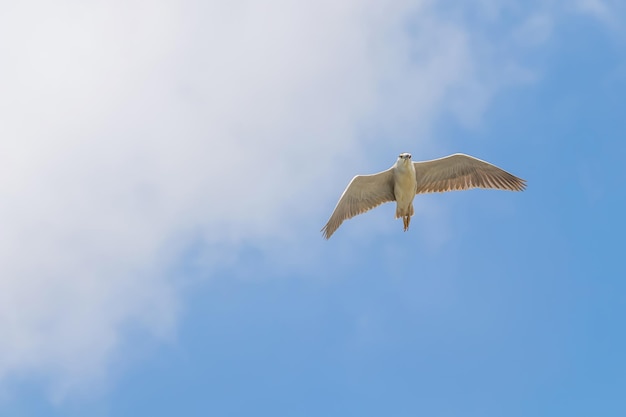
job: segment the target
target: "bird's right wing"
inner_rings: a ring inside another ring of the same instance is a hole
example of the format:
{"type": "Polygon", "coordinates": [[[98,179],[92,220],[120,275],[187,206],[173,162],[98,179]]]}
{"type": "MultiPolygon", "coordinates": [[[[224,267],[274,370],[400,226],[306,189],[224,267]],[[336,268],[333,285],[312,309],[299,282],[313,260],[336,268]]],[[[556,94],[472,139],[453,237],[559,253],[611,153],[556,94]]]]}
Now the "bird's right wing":
{"type": "Polygon", "coordinates": [[[513,175],[492,164],[465,154],[455,154],[449,156],[433,160],[418,162],[414,162],[417,183],[416,194],[435,192],[443,192],[457,190],[465,190],[473,188],[490,188],[514,191],[523,191],[526,185],[524,180],[513,175]]]}
{"type": "Polygon", "coordinates": [[[330,237],[344,221],[386,202],[395,201],[393,189],[393,171],[392,168],[376,174],[368,175],[358,175],[354,177],[345,190],[339,200],[331,216],[326,224],[322,229],[325,238],[329,239],[330,237]]]}

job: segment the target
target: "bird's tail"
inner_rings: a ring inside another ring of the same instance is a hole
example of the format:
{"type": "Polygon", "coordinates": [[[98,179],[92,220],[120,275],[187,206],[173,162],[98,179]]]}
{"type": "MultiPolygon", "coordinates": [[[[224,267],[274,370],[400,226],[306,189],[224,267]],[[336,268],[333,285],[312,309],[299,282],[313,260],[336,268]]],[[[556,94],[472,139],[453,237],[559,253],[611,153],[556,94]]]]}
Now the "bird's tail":
{"type": "Polygon", "coordinates": [[[412,202],[406,209],[397,206],[396,209],[395,218],[408,217],[410,217],[414,215],[414,208],[412,202]]]}
{"type": "Polygon", "coordinates": [[[411,217],[414,213],[414,208],[412,202],[406,209],[398,207],[396,209],[396,216],[394,217],[398,218],[402,217],[403,221],[403,228],[405,232],[408,230],[411,218],[411,217]]]}

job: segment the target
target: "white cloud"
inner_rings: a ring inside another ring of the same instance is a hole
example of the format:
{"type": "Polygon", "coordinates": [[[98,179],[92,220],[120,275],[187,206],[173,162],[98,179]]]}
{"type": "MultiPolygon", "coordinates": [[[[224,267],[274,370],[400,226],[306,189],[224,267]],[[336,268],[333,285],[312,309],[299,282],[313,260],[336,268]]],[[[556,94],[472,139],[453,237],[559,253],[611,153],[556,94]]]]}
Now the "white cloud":
{"type": "Polygon", "coordinates": [[[609,8],[606,2],[602,0],[578,0],[576,4],[579,10],[583,12],[588,13],[592,15],[601,20],[605,20],[606,21],[611,20],[611,13],[609,8]]]}
{"type": "Polygon", "coordinates": [[[530,16],[519,25],[514,32],[514,36],[516,40],[520,45],[533,46],[543,43],[548,40],[552,33],[554,23],[551,16],[547,13],[539,13],[530,16]]]}
{"type": "Polygon", "coordinates": [[[575,11],[596,19],[603,24],[613,32],[617,33],[623,36],[624,28],[624,21],[626,9],[624,2],[617,0],[578,0],[572,4],[575,11]]]}
{"type": "Polygon", "coordinates": [[[289,1],[130,2],[108,1],[15,3],[0,16],[0,79],[4,80],[0,102],[0,214],[3,224],[0,240],[0,381],[15,375],[48,375],[57,389],[69,392],[86,380],[104,376],[107,364],[123,343],[126,326],[141,327],[157,337],[168,337],[174,328],[179,306],[178,279],[169,268],[193,238],[227,253],[241,243],[256,245],[293,240],[303,228],[317,228],[338,188],[333,175],[351,176],[358,160],[367,157],[361,145],[396,151],[402,143],[414,150],[431,145],[415,133],[427,135],[431,123],[444,112],[451,112],[467,124],[478,118],[495,90],[508,80],[509,74],[495,72],[497,56],[484,61],[476,60],[477,42],[461,24],[444,21],[429,1],[289,1]],[[372,134],[386,143],[372,143],[372,134]]]}

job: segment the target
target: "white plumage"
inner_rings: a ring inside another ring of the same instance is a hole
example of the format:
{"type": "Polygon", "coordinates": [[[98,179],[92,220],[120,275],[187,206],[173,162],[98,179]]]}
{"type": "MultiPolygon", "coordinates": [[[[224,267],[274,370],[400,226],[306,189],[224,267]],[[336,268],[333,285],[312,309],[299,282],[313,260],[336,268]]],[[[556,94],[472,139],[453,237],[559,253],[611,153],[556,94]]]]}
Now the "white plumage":
{"type": "Polygon", "coordinates": [[[489,163],[465,154],[455,154],[445,157],[428,161],[412,162],[410,153],[402,153],[391,168],[376,174],[355,176],[344,191],[331,216],[322,230],[324,236],[327,240],[344,221],[386,202],[396,201],[396,218],[403,217],[404,231],[408,230],[411,217],[414,213],[413,200],[416,194],[434,192],[440,192],[478,188],[489,188],[516,191],[523,191],[527,182],[489,163]]]}

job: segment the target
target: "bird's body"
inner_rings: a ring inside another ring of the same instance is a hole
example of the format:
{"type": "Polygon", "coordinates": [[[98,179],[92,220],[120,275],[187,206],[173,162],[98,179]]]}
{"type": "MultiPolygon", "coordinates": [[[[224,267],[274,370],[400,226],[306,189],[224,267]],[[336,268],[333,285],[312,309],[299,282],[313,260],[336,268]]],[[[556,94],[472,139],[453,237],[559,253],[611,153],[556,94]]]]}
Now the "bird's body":
{"type": "Polygon", "coordinates": [[[396,211],[395,218],[403,217],[404,231],[408,229],[411,217],[414,213],[413,200],[416,194],[417,181],[414,167],[409,154],[401,154],[393,167],[394,193],[396,204],[396,211]]]}
{"type": "Polygon", "coordinates": [[[410,153],[401,153],[394,165],[387,170],[376,174],[355,176],[346,188],[326,225],[321,229],[327,240],[345,220],[367,211],[385,202],[396,201],[396,218],[403,218],[404,231],[408,230],[411,217],[414,213],[413,200],[417,193],[441,192],[474,188],[491,188],[515,191],[522,191],[525,187],[525,181],[489,163],[464,154],[456,154],[430,161],[412,162],[410,153]]]}

